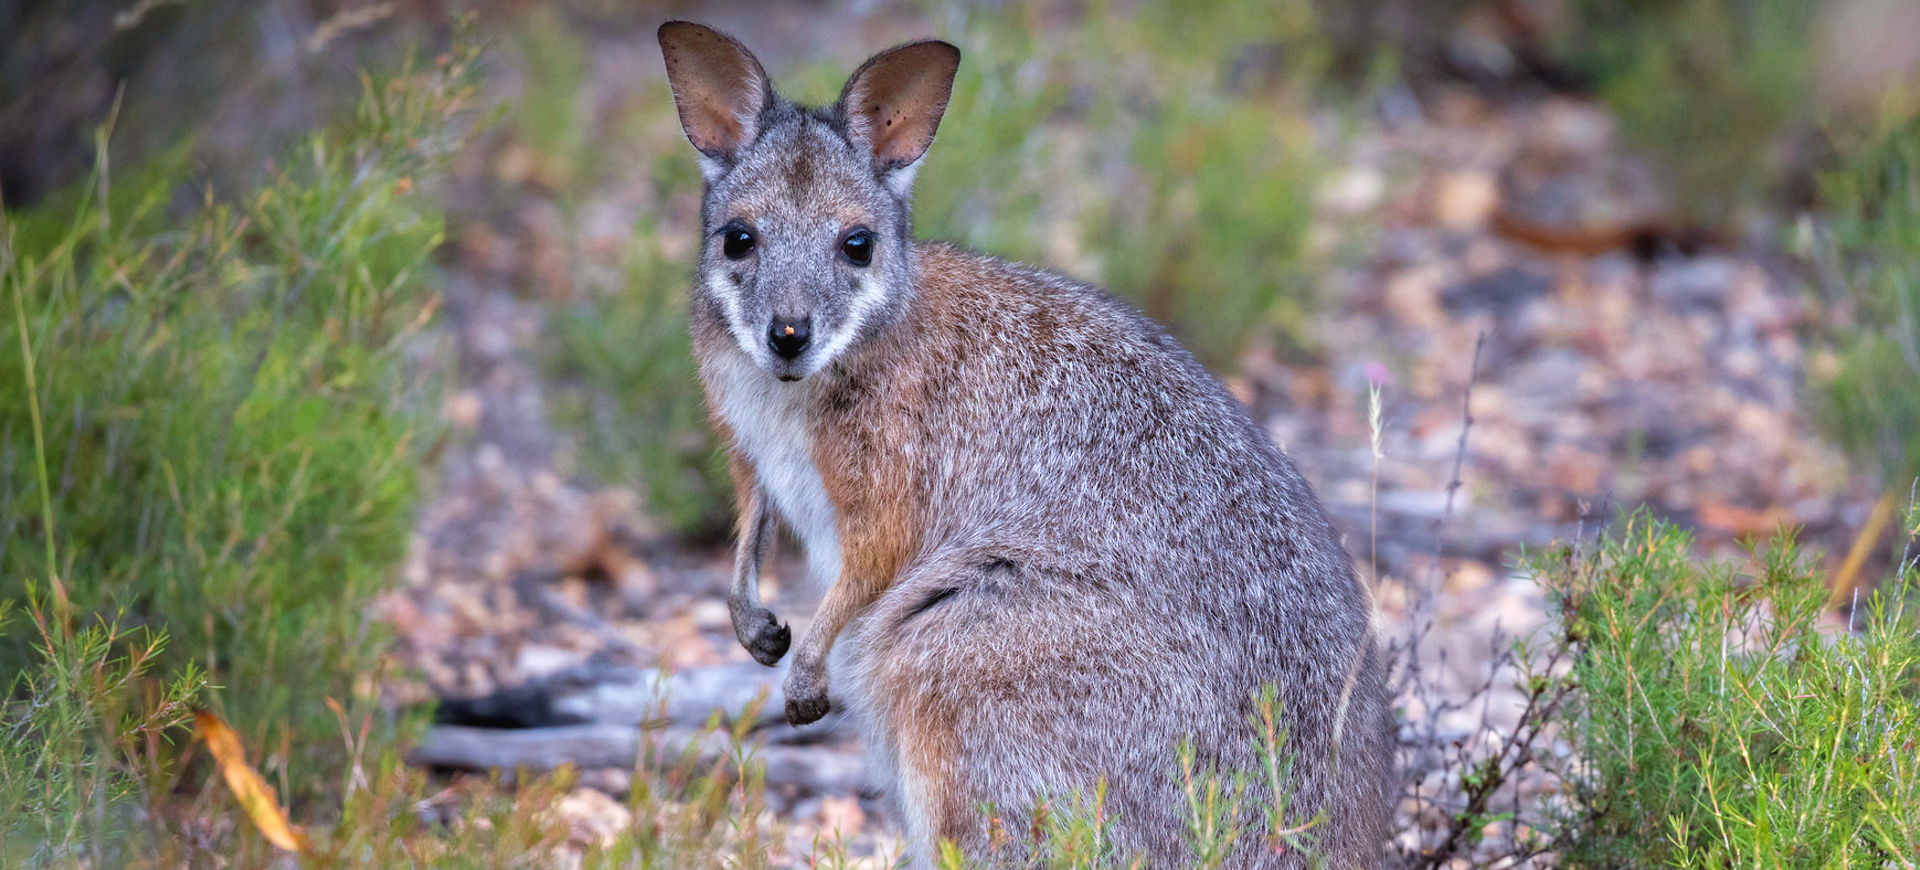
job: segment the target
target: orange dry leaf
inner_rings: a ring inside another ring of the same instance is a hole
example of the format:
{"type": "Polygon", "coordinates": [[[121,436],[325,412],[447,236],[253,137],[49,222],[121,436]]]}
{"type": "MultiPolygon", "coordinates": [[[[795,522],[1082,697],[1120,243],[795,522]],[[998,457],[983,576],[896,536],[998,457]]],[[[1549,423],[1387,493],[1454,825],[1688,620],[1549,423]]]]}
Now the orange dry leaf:
{"type": "Polygon", "coordinates": [[[1757,510],[1710,500],[1700,504],[1695,516],[1701,525],[1711,528],[1764,538],[1769,537],[1790,519],[1790,513],[1783,508],[1773,507],[1757,510]]]}
{"type": "Polygon", "coordinates": [[[226,782],[246,814],[269,841],[280,848],[296,852],[305,852],[307,845],[304,833],[290,822],[271,789],[257,772],[247,763],[239,737],[224,721],[210,711],[196,711],[194,715],[199,735],[207,744],[226,782]]]}

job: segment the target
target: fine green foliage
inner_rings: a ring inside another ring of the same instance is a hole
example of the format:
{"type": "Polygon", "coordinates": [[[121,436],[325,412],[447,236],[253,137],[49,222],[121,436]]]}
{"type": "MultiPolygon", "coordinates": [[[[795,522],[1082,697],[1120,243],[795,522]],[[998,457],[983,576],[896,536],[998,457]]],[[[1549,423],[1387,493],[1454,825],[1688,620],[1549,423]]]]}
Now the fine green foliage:
{"type": "Polygon", "coordinates": [[[576,779],[570,768],[511,787],[471,782],[443,789],[389,754],[365,780],[347,785],[341,822],[318,834],[303,866],[326,870],[432,867],[444,870],[562,866],[635,870],[758,870],[768,867],[783,830],[767,815],[764,767],[747,738],[765,700],[761,697],[739,715],[725,718],[717,710],[699,735],[668,735],[655,725],[642,728],[631,788],[622,801],[605,800],[622,808],[633,823],[583,843],[560,811],[576,779]]]}
{"type": "Polygon", "coordinates": [[[1920,576],[1911,573],[1855,609],[1851,631],[1821,624],[1826,596],[1823,578],[1807,569],[1788,537],[1754,550],[1745,566],[1697,562],[1687,534],[1639,515],[1589,553],[1577,556],[1564,549],[1535,564],[1558,599],[1562,634],[1578,653],[1564,678],[1577,687],[1566,726],[1577,767],[1568,772],[1574,803],[1560,831],[1562,861],[1572,867],[1892,867],[1920,853],[1920,689],[1920,620],[1909,602],[1920,576]]]}
{"type": "Polygon", "coordinates": [[[1673,198],[1672,206],[1678,219],[1717,227],[1772,192],[1784,174],[1777,161],[1783,137],[1811,126],[1811,32],[1820,0],[1578,0],[1559,48],[1573,66],[1591,78],[1631,143],[1651,156],[1673,198]]]}
{"type": "Polygon", "coordinates": [[[108,170],[105,130],[90,183],[31,212],[0,215],[0,286],[9,326],[0,342],[0,602],[32,619],[0,636],[0,666],[14,699],[3,721],[12,738],[0,779],[0,844],[43,856],[90,854],[107,865],[116,824],[135,816],[127,799],[156,797],[175,785],[182,734],[172,730],[189,702],[219,711],[258,752],[261,771],[296,803],[337,755],[328,698],[366,701],[376,689],[383,644],[365,606],[388,582],[405,548],[420,459],[430,440],[432,375],[407,358],[435,306],[426,271],[442,222],[415,183],[459,143],[449,124],[467,97],[470,57],[458,54],[384,82],[366,78],[359,116],[337,133],[315,136],[243,196],[229,200],[187,185],[186,150],[119,177],[108,170]]]}
{"type": "Polygon", "coordinates": [[[557,419],[579,440],[582,469],[598,478],[638,485],[652,513],[687,539],[719,538],[726,528],[733,502],[723,457],[716,450],[692,355],[684,308],[690,267],[670,260],[661,252],[655,223],[644,220],[620,255],[618,291],[560,309],[554,316],[553,372],[564,380],[553,404],[557,419]]]}
{"type": "MultiPolygon", "coordinates": [[[[170,739],[169,731],[185,721],[191,703],[205,685],[205,674],[190,660],[164,680],[155,673],[168,641],[163,631],[125,630],[119,623],[97,623],[73,630],[47,625],[48,614],[36,608],[29,628],[0,619],[0,630],[41,638],[44,660],[32,671],[19,675],[13,690],[23,699],[0,723],[5,735],[0,748],[0,866],[23,866],[58,854],[105,864],[124,857],[118,850],[129,838],[134,820],[124,809],[156,801],[176,777],[175,758],[148,750],[170,739]]],[[[13,601],[0,602],[0,611],[10,610],[13,601]]]]}
{"type": "Polygon", "coordinates": [[[1309,347],[1304,324],[1313,304],[1303,256],[1318,157],[1306,103],[1323,79],[1328,56],[1315,48],[1316,19],[1310,2],[1227,4],[1212,15],[1195,16],[1177,4],[1095,5],[1067,25],[1035,39],[1037,8],[998,9],[961,19],[955,35],[967,52],[941,133],[920,179],[916,217],[924,236],[948,238],[1011,258],[1041,262],[1108,286],[1166,325],[1197,355],[1214,367],[1231,367],[1249,339],[1262,334],[1285,348],[1309,347]]]}
{"type": "Polygon", "coordinates": [[[1823,177],[1823,195],[1833,208],[1828,242],[1819,253],[1837,274],[1859,327],[1840,336],[1841,366],[1824,390],[1826,417],[1834,434],[1852,453],[1874,461],[1899,491],[1920,474],[1920,390],[1912,387],[1920,382],[1920,116],[1870,138],[1838,168],[1823,177]]]}

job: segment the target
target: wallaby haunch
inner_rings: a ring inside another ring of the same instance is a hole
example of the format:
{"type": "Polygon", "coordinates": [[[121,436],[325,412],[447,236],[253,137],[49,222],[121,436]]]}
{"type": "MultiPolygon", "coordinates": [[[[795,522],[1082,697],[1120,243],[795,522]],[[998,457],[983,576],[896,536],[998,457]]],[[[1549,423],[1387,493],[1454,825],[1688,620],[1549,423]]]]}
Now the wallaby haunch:
{"type": "Polygon", "coordinates": [[[943,838],[986,860],[991,803],[1007,831],[1023,831],[1035,802],[1105,781],[1113,847],[1159,868],[1184,864],[1186,804],[1175,781],[1175,743],[1189,737],[1202,764],[1250,770],[1255,758],[1249,720],[1262,685],[1276,686],[1292,759],[1290,790],[1297,820],[1311,819],[1312,856],[1269,846],[1256,813],[1229,865],[1370,867],[1386,831],[1390,721],[1366,592],[1309,485],[1221,384],[1156,324],[1101,290],[1057,275],[910,237],[910,186],[947,105],[961,53],[943,41],[914,42],[877,55],[854,72],[835,105],[809,109],[777,97],[759,61],[733,38],[694,23],[670,22],[658,31],[674,98],[706,180],[700,255],[691,302],[692,335],[709,404],[728,443],[744,516],[729,609],[741,643],[768,666],[788,652],[790,633],[758,600],[758,573],[777,516],[796,534],[825,596],[785,678],[786,716],[797,725],[822,718],[832,697],[862,722],[874,773],[900,813],[917,866],[930,866],[943,838]]]}

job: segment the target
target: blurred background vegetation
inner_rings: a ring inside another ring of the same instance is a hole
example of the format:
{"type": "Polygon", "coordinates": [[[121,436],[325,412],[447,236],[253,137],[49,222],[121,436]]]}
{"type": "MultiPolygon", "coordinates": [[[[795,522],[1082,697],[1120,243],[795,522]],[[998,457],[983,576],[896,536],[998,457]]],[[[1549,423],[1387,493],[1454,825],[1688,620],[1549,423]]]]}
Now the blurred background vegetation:
{"type": "MultiPolygon", "coordinates": [[[[439,325],[443,286],[483,272],[546,313],[534,345],[566,474],[633,487],[676,547],[703,548],[725,540],[732,499],[689,358],[683,306],[700,182],[652,53],[652,26],[700,7],[584,0],[499,3],[163,0],[22,0],[0,11],[0,661],[0,865],[72,867],[271,860],[272,848],[244,825],[204,823],[216,768],[191,740],[189,711],[206,708],[233,722],[266,780],[316,837],[309,859],[325,866],[507,866],[553,844],[538,788],[475,806],[478,836],[452,836],[408,810],[437,787],[397,761],[426,712],[382,697],[392,646],[370,603],[394,584],[446,430],[449,339],[439,325]],[[608,64],[640,83],[607,99],[608,64]],[[611,211],[594,192],[632,189],[611,211]]],[[[1315,195],[1354,128],[1392,115],[1434,82],[1601,100],[1659,181],[1661,237],[1773,251],[1821,310],[1805,401],[1834,439],[1896,492],[1920,473],[1920,60],[1914,4],[1893,0],[1415,0],[799,5],[747,35],[790,97],[824,101],[866,51],[931,30],[966,50],[953,101],[917,193],[918,232],[1100,281],[1162,321],[1229,380],[1248,357],[1312,364],[1325,350],[1314,325],[1327,268],[1354,257],[1354,239],[1315,240],[1315,195]],[[775,28],[818,17],[849,22],[779,40],[775,28]]],[[[1643,712],[1617,680],[1658,667],[1674,703],[1712,668],[1681,633],[1735,628],[1691,625],[1658,590],[1679,583],[1699,610],[1729,595],[1725,575],[1691,563],[1666,529],[1637,549],[1623,542],[1562,575],[1572,636],[1596,636],[1604,619],[1664,627],[1584,660],[1594,807],[1592,845],[1567,859],[1593,866],[1727,866],[1783,847],[1758,835],[1720,839],[1695,807],[1655,803],[1635,779],[1673,759],[1662,742],[1611,753],[1610,731],[1643,712]],[[1674,835],[1642,854],[1623,843],[1669,823],[1674,835]]],[[[673,821],[594,855],[604,866],[692,866],[755,855],[752,790],[667,765],[630,799],[673,821]]],[[[1831,682],[1858,656],[1882,678],[1864,705],[1911,703],[1920,672],[1892,609],[1866,640],[1738,675],[1750,694],[1775,699],[1831,682]]],[[[1718,742],[1719,761],[1670,772],[1675,795],[1710,777],[1762,802],[1772,786],[1813,776],[1796,763],[1736,769],[1718,742]]],[[[1886,801],[1913,800],[1863,760],[1848,814],[1796,829],[1813,843],[1886,801]]],[[[1738,705],[1685,712],[1704,734],[1746,748],[1770,712],[1738,705]]],[[[1914,735],[1913,717],[1871,722],[1856,705],[1781,739],[1835,745],[1835,727],[1914,735]]],[[[1809,593],[1789,556],[1762,586],[1797,621],[1809,593]]],[[[1888,850],[1920,841],[1906,828],[1879,834],[1888,850]]]]}

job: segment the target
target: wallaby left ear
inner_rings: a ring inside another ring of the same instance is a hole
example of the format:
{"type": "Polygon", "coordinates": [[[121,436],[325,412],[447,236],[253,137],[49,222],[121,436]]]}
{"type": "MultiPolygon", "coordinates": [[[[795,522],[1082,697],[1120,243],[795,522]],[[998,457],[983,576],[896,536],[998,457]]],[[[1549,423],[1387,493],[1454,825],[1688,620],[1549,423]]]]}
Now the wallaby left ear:
{"type": "Polygon", "coordinates": [[[877,54],[860,67],[847,82],[840,99],[852,136],[871,148],[874,172],[882,175],[913,164],[928,150],[947,106],[960,59],[960,49],[944,41],[928,40],[911,43],[877,54]]]}

